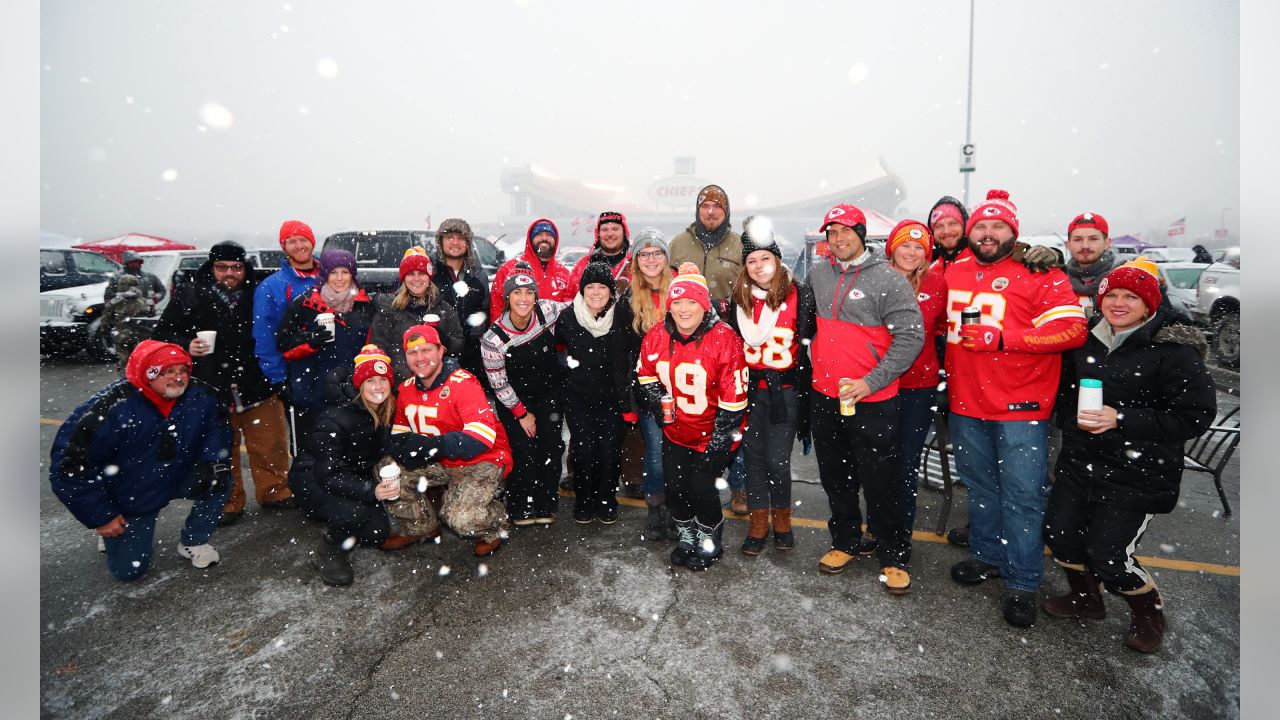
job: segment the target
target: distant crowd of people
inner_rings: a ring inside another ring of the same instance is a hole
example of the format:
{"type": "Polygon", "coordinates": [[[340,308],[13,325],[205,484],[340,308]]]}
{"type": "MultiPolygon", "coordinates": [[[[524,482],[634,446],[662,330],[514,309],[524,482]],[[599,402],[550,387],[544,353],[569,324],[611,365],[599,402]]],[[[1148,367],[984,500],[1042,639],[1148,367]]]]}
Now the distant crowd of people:
{"type": "MultiPolygon", "coordinates": [[[[1083,212],[1068,226],[1068,257],[1018,241],[1018,212],[1008,193],[994,189],[973,209],[943,196],[923,220],[905,219],[890,230],[882,251],[867,244],[867,218],[854,204],[837,204],[820,221],[825,238],[803,283],[785,265],[768,217],[748,217],[735,232],[725,190],[711,184],[697,193],[694,222],[670,240],[651,226],[632,233],[622,212],[599,213],[592,250],[571,269],[558,261],[559,229],[545,217],[529,224],[524,250],[484,282],[468,222],[450,218],[437,229],[434,247],[405,251],[394,293],[368,295],[351,252],[330,249],[316,255],[313,229],[294,219],[280,227],[281,269],[258,282],[239,244],[219,242],[190,281],[179,285],[149,338],[132,338],[118,379],[80,405],[58,431],[49,475],[54,492],[80,522],[100,535],[109,571],[120,580],[139,579],[151,564],[156,516],[174,498],[193,500],[176,552],[201,569],[220,561],[210,537],[246,513],[240,446],[246,449],[257,505],[275,511],[297,508],[323,526],[309,560],[327,584],[353,583],[352,551],[360,546],[390,551],[454,532],[483,557],[498,551],[516,528],[553,525],[558,515],[567,422],[573,479],[572,519],[581,525],[617,523],[620,461],[626,428],[635,424],[643,438],[644,539],[674,543],[669,562],[698,573],[723,560],[725,517],[718,484],[727,476],[733,508],[748,518],[740,549],[744,556],[793,551],[791,457],[796,441],[813,447],[829,507],[829,547],[816,562],[829,575],[874,555],[884,590],[898,596],[911,591],[912,536],[921,453],[931,424],[945,416],[968,497],[969,527],[951,538],[970,552],[950,573],[963,586],[1003,579],[1003,617],[1013,626],[1031,626],[1039,609],[1053,617],[1103,618],[1103,588],[1125,599],[1133,613],[1126,644],[1147,653],[1159,647],[1165,626],[1161,594],[1134,553],[1154,514],[1172,512],[1179,494],[1182,444],[1209,428],[1217,407],[1202,336],[1168,304],[1155,266],[1142,259],[1118,265],[1102,215],[1083,212]],[[1045,544],[1067,577],[1069,592],[1039,601],[1045,544]]],[[[144,282],[118,287],[141,300],[144,282]]]]}

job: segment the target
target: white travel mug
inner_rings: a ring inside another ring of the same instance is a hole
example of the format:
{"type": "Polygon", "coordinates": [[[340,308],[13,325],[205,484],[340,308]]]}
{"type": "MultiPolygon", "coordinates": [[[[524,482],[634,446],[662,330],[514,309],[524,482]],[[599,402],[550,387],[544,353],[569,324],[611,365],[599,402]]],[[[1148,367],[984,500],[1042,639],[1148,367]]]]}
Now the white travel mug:
{"type": "Polygon", "coordinates": [[[212,354],[214,351],[217,333],[217,330],[207,330],[205,331],[198,331],[196,334],[197,338],[207,344],[208,348],[204,354],[212,354]]]}
{"type": "MultiPolygon", "coordinates": [[[[1078,412],[1084,410],[1101,410],[1103,406],[1103,389],[1101,380],[1087,378],[1079,379],[1078,400],[1078,412]]],[[[1096,422],[1082,420],[1078,414],[1077,419],[1078,425],[1097,426],[1096,422]]]]}
{"type": "Polygon", "coordinates": [[[329,330],[331,337],[328,342],[334,342],[336,338],[336,330],[335,315],[332,313],[319,313],[316,317],[316,323],[325,327],[329,330]]]}

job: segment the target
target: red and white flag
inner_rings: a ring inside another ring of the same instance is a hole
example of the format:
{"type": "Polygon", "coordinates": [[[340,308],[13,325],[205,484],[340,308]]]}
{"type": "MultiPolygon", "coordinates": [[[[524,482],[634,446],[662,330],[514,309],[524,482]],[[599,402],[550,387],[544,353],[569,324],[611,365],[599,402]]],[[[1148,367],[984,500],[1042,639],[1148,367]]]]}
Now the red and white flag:
{"type": "Polygon", "coordinates": [[[1185,234],[1186,224],[1186,219],[1185,216],[1171,224],[1166,234],[1171,237],[1177,235],[1185,234]]]}

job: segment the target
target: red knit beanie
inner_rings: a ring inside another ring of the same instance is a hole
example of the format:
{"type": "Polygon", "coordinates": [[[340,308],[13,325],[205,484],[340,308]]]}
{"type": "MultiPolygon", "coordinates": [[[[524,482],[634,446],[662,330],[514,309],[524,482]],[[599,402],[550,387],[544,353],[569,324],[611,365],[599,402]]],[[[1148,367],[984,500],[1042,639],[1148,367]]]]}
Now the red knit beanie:
{"type": "Polygon", "coordinates": [[[287,240],[295,236],[304,236],[309,242],[313,248],[316,243],[313,231],[306,223],[298,220],[288,220],[282,224],[279,233],[279,242],[282,248],[283,248],[287,240]]]}
{"type": "Polygon", "coordinates": [[[434,269],[431,261],[424,248],[417,246],[412,246],[404,252],[399,268],[399,278],[402,284],[409,272],[418,271],[423,272],[434,278],[434,269]]]}
{"type": "Polygon", "coordinates": [[[1098,292],[1099,304],[1104,296],[1109,292],[1116,289],[1123,289],[1128,290],[1139,296],[1146,306],[1149,315],[1154,313],[1161,303],[1162,295],[1158,279],[1148,271],[1134,264],[1127,263],[1112,270],[1098,285],[1098,292]]]}
{"type": "Polygon", "coordinates": [[[385,378],[394,385],[394,379],[390,357],[375,344],[370,343],[363,346],[360,352],[355,358],[355,365],[353,375],[353,383],[357,391],[363,383],[371,377],[380,376],[385,378]]]}
{"type": "Polygon", "coordinates": [[[1000,220],[1010,227],[1016,240],[1019,233],[1019,225],[1017,217],[1017,207],[1010,201],[1008,191],[998,189],[992,189],[987,193],[986,200],[971,214],[964,234],[969,237],[977,223],[984,220],[1000,220]]]}
{"type": "Polygon", "coordinates": [[[672,302],[679,299],[691,299],[698,303],[705,311],[710,312],[710,299],[708,286],[704,276],[696,273],[681,274],[673,279],[668,291],[666,306],[670,308],[672,302]]]}

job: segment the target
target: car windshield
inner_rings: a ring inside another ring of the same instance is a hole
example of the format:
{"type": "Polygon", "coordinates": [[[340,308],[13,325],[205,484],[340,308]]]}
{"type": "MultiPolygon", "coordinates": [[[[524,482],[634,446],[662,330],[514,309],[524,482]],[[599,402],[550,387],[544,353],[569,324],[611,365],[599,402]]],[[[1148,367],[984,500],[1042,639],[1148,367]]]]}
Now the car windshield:
{"type": "Polygon", "coordinates": [[[325,241],[324,250],[341,249],[352,253],[355,257],[358,267],[389,268],[397,268],[405,252],[414,241],[411,235],[399,233],[380,233],[376,234],[345,234],[331,236],[325,241]]]}
{"type": "Polygon", "coordinates": [[[1175,288],[1184,289],[1196,289],[1198,279],[1204,268],[1200,268],[1189,268],[1165,269],[1165,274],[1170,285],[1175,288]]]}
{"type": "Polygon", "coordinates": [[[112,261],[97,253],[91,252],[77,252],[72,255],[76,266],[81,272],[92,273],[99,273],[108,274],[116,272],[119,268],[112,261]]]}

